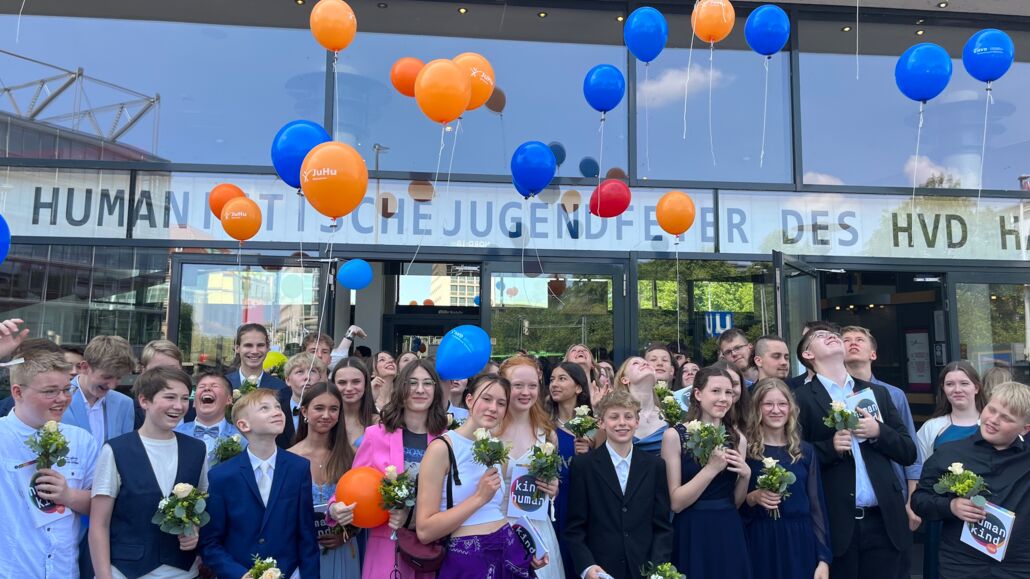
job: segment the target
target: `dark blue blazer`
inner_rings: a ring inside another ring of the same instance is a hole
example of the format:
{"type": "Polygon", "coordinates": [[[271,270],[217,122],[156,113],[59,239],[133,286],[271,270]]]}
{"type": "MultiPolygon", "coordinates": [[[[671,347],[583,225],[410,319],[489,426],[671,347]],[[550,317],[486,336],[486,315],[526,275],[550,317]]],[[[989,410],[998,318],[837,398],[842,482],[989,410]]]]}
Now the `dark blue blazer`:
{"type": "Polygon", "coordinates": [[[238,579],[250,570],[255,555],[275,558],[284,577],[290,577],[298,568],[302,579],[318,579],[320,556],[313,519],[312,481],[309,461],[279,448],[276,456],[272,484],[267,509],[262,502],[248,452],[244,452],[209,472],[209,494],[207,510],[211,517],[210,523],[201,528],[200,545],[203,561],[219,578],[238,579]]]}
{"type": "MultiPolygon", "coordinates": [[[[261,375],[259,383],[259,387],[275,390],[279,390],[287,387],[286,382],[266,372],[261,375]]],[[[241,379],[239,369],[234,369],[225,375],[233,389],[238,389],[241,384],[241,379]]]]}

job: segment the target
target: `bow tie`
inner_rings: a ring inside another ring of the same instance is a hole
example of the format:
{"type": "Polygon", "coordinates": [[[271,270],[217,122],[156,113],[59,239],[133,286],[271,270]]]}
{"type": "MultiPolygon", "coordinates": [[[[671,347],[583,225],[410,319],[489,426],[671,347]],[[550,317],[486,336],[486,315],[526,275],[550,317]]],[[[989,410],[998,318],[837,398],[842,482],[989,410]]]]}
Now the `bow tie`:
{"type": "Polygon", "coordinates": [[[199,438],[208,437],[212,438],[216,438],[220,435],[220,431],[219,427],[213,427],[207,428],[196,424],[194,431],[194,437],[199,438]]]}
{"type": "Polygon", "coordinates": [[[300,408],[298,407],[296,407],[292,409],[292,415],[296,417],[299,416],[300,416],[300,408]]]}

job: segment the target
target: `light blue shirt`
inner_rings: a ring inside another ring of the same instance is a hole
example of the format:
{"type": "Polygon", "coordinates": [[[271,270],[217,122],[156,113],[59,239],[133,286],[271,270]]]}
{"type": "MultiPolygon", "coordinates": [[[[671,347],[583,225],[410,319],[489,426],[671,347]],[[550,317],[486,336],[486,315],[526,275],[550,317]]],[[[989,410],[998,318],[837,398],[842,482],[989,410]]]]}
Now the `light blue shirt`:
{"type": "Polygon", "coordinates": [[[674,392],[673,395],[674,398],[679,404],[684,411],[688,411],[690,403],[690,396],[692,392],[693,388],[689,387],[674,392]]]}
{"type": "MultiPolygon", "coordinates": [[[[223,419],[213,427],[218,428],[218,435],[213,438],[209,436],[197,436],[196,427],[201,425],[197,422],[181,422],[175,429],[175,431],[198,439],[204,442],[209,455],[214,449],[219,439],[229,437],[236,434],[240,434],[236,427],[228,423],[228,420],[223,419]]],[[[241,446],[246,449],[247,441],[241,436],[241,446]]]]}
{"type": "MultiPolygon", "coordinates": [[[[899,413],[911,440],[916,441],[916,431],[908,400],[904,391],[899,388],[884,382],[872,376],[870,382],[886,388],[895,407],[899,413]]],[[[904,467],[892,461],[892,466],[901,483],[903,494],[907,501],[908,491],[907,481],[912,480],[918,481],[921,477],[922,466],[925,458],[917,443],[917,459],[912,465],[904,467]]]]}
{"type": "MultiPolygon", "coordinates": [[[[866,468],[862,455],[858,437],[852,436],[852,454],[854,459],[856,476],[855,485],[855,507],[871,507],[879,505],[866,468]]],[[[834,402],[847,403],[847,397],[854,392],[854,380],[849,374],[843,386],[836,384],[833,380],[822,375],[816,375],[834,402]]]]}

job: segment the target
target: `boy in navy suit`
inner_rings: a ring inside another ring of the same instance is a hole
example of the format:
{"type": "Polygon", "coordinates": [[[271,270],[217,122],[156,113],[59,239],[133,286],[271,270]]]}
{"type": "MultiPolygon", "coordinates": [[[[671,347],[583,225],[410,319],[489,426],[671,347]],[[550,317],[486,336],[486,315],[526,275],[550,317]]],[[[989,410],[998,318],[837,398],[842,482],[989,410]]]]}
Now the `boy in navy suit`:
{"type": "Polygon", "coordinates": [[[232,408],[232,420],[248,442],[248,449],[211,472],[208,504],[211,521],[201,529],[201,549],[204,562],[219,578],[238,579],[248,572],[255,556],[275,559],[283,577],[291,577],[297,571],[302,579],[317,579],[319,575],[319,551],[312,520],[314,509],[311,490],[310,462],[299,456],[277,449],[275,439],[283,431],[286,419],[272,390],[259,388],[241,397],[232,408]]]}

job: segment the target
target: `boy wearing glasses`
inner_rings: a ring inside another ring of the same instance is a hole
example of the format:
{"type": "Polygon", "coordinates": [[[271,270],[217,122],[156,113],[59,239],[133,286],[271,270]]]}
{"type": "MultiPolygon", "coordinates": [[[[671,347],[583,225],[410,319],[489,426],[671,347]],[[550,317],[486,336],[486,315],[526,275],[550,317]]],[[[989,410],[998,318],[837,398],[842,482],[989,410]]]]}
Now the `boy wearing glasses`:
{"type": "Polygon", "coordinates": [[[752,365],[753,349],[746,334],[738,328],[732,328],[721,333],[717,341],[717,348],[721,358],[734,365],[744,378],[744,386],[750,388],[758,378],[757,371],[752,365]]]}
{"type": "Polygon", "coordinates": [[[0,560],[0,577],[78,577],[79,538],[82,515],[90,513],[90,493],[99,447],[88,431],[63,423],[57,427],[68,443],[68,452],[63,466],[37,470],[35,454],[25,442],[50,422],[59,423],[71,400],[69,379],[72,368],[59,353],[36,350],[24,354],[24,362],[11,367],[12,397],[15,403],[14,411],[0,419],[0,453],[8,464],[0,472],[0,494],[4,499],[4,513],[0,520],[0,535],[16,542],[16,548],[6,549],[0,560]],[[38,472],[34,486],[31,481],[38,472]]]}

